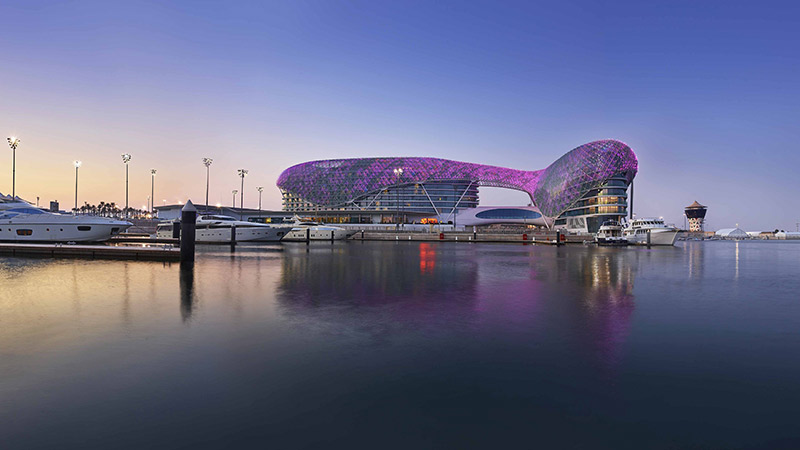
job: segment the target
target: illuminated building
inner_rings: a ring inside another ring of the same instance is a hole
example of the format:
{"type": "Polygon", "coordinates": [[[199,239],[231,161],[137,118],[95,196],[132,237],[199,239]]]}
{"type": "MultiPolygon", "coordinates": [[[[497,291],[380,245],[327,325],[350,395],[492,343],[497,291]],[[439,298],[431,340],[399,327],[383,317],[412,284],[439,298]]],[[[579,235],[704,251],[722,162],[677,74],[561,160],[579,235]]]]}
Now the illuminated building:
{"type": "Polygon", "coordinates": [[[624,143],[614,140],[601,140],[582,145],[565,154],[545,169],[530,171],[426,157],[362,158],[310,161],[290,167],[281,174],[276,183],[283,193],[283,210],[313,216],[330,222],[351,223],[382,223],[419,222],[424,218],[434,218],[442,223],[458,220],[458,225],[493,223],[522,223],[564,228],[575,231],[594,232],[604,220],[624,218],[627,213],[627,188],[636,175],[638,163],[634,152],[624,143]],[[505,188],[525,192],[530,197],[530,205],[525,207],[479,208],[478,188],[483,186],[505,188]]]}

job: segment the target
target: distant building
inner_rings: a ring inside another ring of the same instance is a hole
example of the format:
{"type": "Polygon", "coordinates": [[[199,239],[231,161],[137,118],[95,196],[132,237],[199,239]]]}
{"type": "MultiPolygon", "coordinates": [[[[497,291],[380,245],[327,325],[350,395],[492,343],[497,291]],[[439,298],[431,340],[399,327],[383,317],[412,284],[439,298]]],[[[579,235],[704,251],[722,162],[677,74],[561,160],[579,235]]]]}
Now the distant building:
{"type": "Polygon", "coordinates": [[[704,221],[707,211],[707,207],[700,204],[696,201],[685,208],[685,214],[688,220],[689,227],[689,231],[694,232],[700,232],[704,231],[704,221]]]}
{"type": "Polygon", "coordinates": [[[742,239],[747,239],[750,237],[747,232],[737,227],[738,228],[731,228],[721,229],[716,232],[714,236],[724,239],[731,239],[735,240],[742,239]]]}
{"type": "Polygon", "coordinates": [[[800,239],[800,232],[792,232],[780,231],[774,234],[777,239],[784,240],[789,240],[800,239]]]}

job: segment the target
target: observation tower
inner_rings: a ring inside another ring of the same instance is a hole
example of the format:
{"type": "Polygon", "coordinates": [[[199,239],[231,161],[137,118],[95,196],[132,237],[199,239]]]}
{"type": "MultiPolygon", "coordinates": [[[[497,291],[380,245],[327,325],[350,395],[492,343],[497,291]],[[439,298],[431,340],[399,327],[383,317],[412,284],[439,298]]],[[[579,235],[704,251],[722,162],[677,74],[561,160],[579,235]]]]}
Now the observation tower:
{"type": "Polygon", "coordinates": [[[707,211],[707,207],[702,205],[696,201],[685,208],[685,214],[688,220],[690,232],[700,232],[704,231],[704,221],[707,211]]]}

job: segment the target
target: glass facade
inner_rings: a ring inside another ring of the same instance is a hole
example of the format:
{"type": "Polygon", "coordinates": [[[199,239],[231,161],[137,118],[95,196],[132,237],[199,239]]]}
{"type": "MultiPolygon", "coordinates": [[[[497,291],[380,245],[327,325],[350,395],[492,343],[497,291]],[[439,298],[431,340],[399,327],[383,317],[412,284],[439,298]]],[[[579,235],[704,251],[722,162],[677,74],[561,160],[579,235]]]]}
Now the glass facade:
{"type": "Polygon", "coordinates": [[[570,228],[585,228],[588,232],[593,233],[597,231],[602,223],[608,220],[621,221],[627,214],[627,206],[628,202],[627,193],[627,179],[622,175],[617,174],[596,189],[589,190],[586,194],[567,209],[555,222],[555,226],[566,226],[570,228]]]}
{"type": "Polygon", "coordinates": [[[460,209],[477,207],[479,202],[478,185],[467,181],[454,182],[434,182],[407,184],[389,187],[380,191],[362,196],[347,204],[332,208],[324,208],[296,197],[289,192],[283,190],[283,209],[292,212],[339,211],[372,211],[407,214],[432,214],[451,213],[456,206],[460,209]]]}

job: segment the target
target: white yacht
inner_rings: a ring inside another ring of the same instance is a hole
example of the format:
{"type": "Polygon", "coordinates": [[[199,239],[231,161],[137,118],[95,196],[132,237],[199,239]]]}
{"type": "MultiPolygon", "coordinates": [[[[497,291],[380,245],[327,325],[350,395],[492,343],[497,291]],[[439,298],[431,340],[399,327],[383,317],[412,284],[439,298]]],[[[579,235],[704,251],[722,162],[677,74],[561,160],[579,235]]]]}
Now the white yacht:
{"type": "Polygon", "coordinates": [[[297,216],[295,216],[292,230],[282,239],[284,241],[331,240],[342,240],[347,238],[350,234],[354,233],[340,227],[326,225],[311,221],[303,220],[297,216]]]}
{"type": "Polygon", "coordinates": [[[623,235],[630,244],[639,244],[646,245],[648,233],[650,234],[650,245],[660,245],[673,246],[679,232],[675,227],[666,226],[662,218],[635,218],[624,230],[623,235]]]}
{"type": "Polygon", "coordinates": [[[595,242],[599,245],[604,245],[608,246],[615,245],[628,245],[628,240],[623,235],[623,228],[617,221],[606,221],[601,226],[595,236],[595,242]]]}
{"type": "MultiPolygon", "coordinates": [[[[203,214],[198,216],[196,224],[196,241],[204,243],[229,243],[231,239],[231,231],[234,225],[236,229],[236,242],[278,242],[292,229],[294,225],[266,224],[237,220],[231,216],[203,214]]],[[[173,238],[173,220],[157,224],[156,238],[173,238]]]]}
{"type": "Polygon", "coordinates": [[[0,241],[27,242],[95,242],[104,241],[132,226],[130,222],[102,217],[86,215],[71,215],[50,212],[35,206],[18,198],[14,199],[0,194],[0,241]]]}

